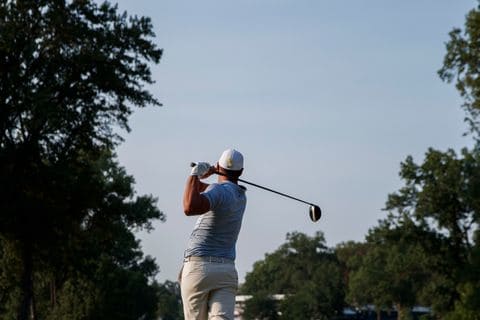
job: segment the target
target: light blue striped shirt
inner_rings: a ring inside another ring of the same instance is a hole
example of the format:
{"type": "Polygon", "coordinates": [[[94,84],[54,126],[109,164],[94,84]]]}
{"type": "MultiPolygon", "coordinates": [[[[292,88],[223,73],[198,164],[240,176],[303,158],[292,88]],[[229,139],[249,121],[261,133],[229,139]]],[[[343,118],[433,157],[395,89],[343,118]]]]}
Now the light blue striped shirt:
{"type": "Polygon", "coordinates": [[[206,190],[202,193],[208,200],[210,204],[210,211],[204,214],[199,217],[189,239],[188,245],[184,255],[185,257],[194,256],[209,256],[226,258],[234,260],[236,256],[236,243],[241,226],[243,216],[246,206],[246,201],[245,188],[231,182],[228,181],[220,183],[214,183],[208,186],[206,190]]]}

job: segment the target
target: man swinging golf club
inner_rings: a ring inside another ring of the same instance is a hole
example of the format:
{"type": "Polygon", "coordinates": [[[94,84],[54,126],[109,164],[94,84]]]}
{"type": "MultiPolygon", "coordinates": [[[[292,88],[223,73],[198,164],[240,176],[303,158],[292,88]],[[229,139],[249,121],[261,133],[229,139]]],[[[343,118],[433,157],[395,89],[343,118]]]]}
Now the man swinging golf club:
{"type": "Polygon", "coordinates": [[[235,297],[238,285],[238,276],[234,263],[236,255],[236,244],[246,206],[245,188],[238,185],[238,179],[243,171],[243,157],[241,153],[233,149],[228,149],[223,152],[217,164],[213,168],[209,163],[200,162],[193,166],[190,176],[187,181],[183,197],[184,212],[187,216],[200,215],[189,239],[187,248],[184,254],[184,263],[179,276],[185,319],[234,319],[235,297]],[[208,185],[199,180],[218,172],[218,182],[208,185]]]}

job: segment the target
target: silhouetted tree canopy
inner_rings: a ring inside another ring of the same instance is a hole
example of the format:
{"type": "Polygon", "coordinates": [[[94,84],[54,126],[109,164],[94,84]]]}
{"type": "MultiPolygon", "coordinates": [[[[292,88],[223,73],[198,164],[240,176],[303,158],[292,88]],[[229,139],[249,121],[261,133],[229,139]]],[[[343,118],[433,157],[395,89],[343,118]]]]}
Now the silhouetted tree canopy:
{"type": "MultiPolygon", "coordinates": [[[[78,296],[67,298],[69,294],[92,292],[92,304],[100,303],[102,294],[107,299],[115,299],[116,294],[106,295],[98,281],[107,285],[119,281],[122,285],[139,276],[145,279],[133,285],[139,292],[148,287],[148,281],[157,269],[153,260],[143,257],[138,243],[133,234],[134,229],[149,228],[151,219],[164,219],[153,196],[136,196],[133,188],[134,180],[115,161],[114,147],[121,141],[119,129],[129,130],[128,119],[134,108],[160,104],[144,86],[153,83],[149,64],[159,62],[162,52],[152,41],[154,34],[150,18],[129,16],[107,2],[100,4],[87,0],[26,0],[10,1],[2,0],[0,5],[0,229],[2,258],[15,263],[16,269],[10,265],[0,273],[12,278],[1,280],[3,288],[11,288],[8,281],[19,282],[20,286],[0,295],[0,301],[10,301],[0,312],[15,312],[18,319],[26,319],[29,313],[35,318],[35,297],[39,296],[38,307],[55,312],[71,303],[78,303],[78,296]],[[42,294],[36,288],[49,287],[51,308],[42,307],[42,294]]],[[[129,320],[138,317],[146,309],[131,307],[129,320]]],[[[85,307],[86,316],[90,309],[85,307]]]]}

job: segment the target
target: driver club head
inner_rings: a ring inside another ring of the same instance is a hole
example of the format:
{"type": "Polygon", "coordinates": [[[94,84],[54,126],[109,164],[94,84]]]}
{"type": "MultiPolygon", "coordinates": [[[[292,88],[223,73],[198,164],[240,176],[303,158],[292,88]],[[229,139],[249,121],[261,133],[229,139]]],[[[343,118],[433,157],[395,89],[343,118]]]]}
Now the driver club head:
{"type": "Polygon", "coordinates": [[[315,205],[311,205],[309,209],[309,214],[310,218],[313,222],[317,222],[321,217],[321,211],[320,207],[315,205]]]}

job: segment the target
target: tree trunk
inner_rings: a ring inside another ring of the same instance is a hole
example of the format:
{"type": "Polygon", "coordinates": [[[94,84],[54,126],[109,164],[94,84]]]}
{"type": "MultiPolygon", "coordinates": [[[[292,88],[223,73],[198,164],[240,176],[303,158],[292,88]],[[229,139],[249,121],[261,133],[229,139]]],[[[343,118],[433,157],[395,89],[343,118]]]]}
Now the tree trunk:
{"type": "Polygon", "coordinates": [[[400,304],[396,304],[397,314],[397,320],[407,320],[411,319],[410,314],[410,308],[403,306],[400,304]]]}
{"type": "Polygon", "coordinates": [[[56,305],[56,280],[54,276],[50,283],[50,295],[51,305],[53,309],[56,305]]]}
{"type": "Polygon", "coordinates": [[[26,240],[23,244],[21,251],[23,267],[20,283],[20,304],[17,313],[17,320],[29,320],[29,315],[31,320],[36,320],[36,314],[33,291],[33,256],[32,244],[30,240],[26,240]]]}

